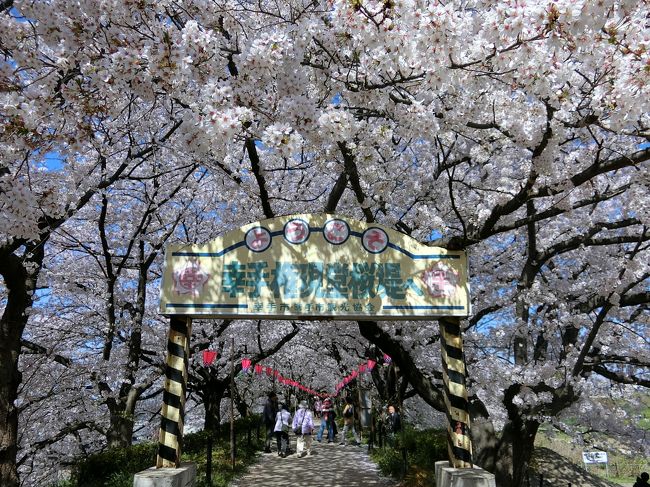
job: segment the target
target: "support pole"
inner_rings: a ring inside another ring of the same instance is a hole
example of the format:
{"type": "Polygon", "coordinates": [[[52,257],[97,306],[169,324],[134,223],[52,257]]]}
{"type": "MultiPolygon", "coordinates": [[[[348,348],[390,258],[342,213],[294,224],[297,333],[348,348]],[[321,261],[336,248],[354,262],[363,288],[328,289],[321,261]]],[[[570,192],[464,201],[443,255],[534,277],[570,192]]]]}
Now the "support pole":
{"type": "Polygon", "coordinates": [[[170,327],[167,348],[167,356],[163,397],[163,404],[161,412],[161,425],[159,433],[159,443],[156,467],[178,468],[180,464],[184,419],[184,410],[188,372],[189,349],[191,332],[191,318],[185,317],[172,316],[170,320],[170,327]]]}
{"type": "Polygon", "coordinates": [[[472,468],[472,448],[470,436],[470,420],[468,398],[466,383],[466,371],[461,333],[460,319],[452,317],[439,318],[444,388],[444,398],[447,411],[448,427],[448,452],[450,465],[455,468],[472,468]]]}
{"type": "Polygon", "coordinates": [[[206,467],[206,484],[210,487],[212,487],[212,465],[213,443],[213,438],[211,430],[207,439],[207,444],[206,467]]]}
{"type": "Polygon", "coordinates": [[[234,336],[231,340],[231,359],[230,382],[230,397],[231,401],[230,408],[230,442],[231,466],[233,471],[235,470],[236,452],[236,442],[234,420],[234,396],[235,392],[234,369],[234,351],[235,343],[234,336]]]}

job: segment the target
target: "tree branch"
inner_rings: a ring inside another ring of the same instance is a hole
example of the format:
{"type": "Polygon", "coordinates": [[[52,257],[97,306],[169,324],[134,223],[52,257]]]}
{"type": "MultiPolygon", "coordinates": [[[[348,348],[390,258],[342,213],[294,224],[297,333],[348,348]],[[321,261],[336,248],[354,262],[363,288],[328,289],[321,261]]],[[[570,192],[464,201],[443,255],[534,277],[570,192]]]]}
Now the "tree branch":
{"type": "Polygon", "coordinates": [[[270,205],[268,192],[266,188],[266,182],[260,167],[260,161],[255,142],[252,138],[247,138],[245,144],[245,145],[251,164],[252,171],[258,184],[259,190],[260,202],[262,206],[263,212],[266,218],[273,218],[275,215],[270,205]]]}

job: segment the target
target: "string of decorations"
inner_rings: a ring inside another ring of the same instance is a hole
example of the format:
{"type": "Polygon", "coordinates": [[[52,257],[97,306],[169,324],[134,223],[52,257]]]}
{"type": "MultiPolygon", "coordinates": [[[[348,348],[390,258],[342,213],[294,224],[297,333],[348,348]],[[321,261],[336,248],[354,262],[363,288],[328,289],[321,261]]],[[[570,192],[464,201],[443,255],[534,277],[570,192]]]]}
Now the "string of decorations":
{"type": "MultiPolygon", "coordinates": [[[[271,367],[260,364],[253,365],[251,360],[247,358],[243,358],[241,362],[243,374],[253,373],[259,376],[267,376],[276,380],[281,384],[289,387],[293,387],[314,396],[324,397],[335,397],[347,386],[358,378],[362,374],[367,373],[371,373],[377,364],[375,360],[369,359],[361,364],[339,382],[335,385],[335,393],[331,394],[316,391],[293,379],[285,376],[279,371],[271,367]]],[[[219,353],[214,350],[202,350],[203,366],[209,366],[213,363],[219,353]]],[[[383,354],[383,359],[384,365],[391,365],[392,359],[388,354],[383,354]]]]}

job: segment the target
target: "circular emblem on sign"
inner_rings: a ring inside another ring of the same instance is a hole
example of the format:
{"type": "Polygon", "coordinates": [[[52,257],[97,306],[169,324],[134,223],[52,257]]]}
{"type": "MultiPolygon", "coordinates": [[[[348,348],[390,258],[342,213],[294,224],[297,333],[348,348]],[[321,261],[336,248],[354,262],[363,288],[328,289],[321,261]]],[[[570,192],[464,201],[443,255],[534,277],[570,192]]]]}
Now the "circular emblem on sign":
{"type": "Polygon", "coordinates": [[[247,231],[245,238],[245,242],[248,249],[254,252],[262,252],[266,250],[271,244],[271,236],[270,231],[263,227],[254,227],[247,231]]]}
{"type": "Polygon", "coordinates": [[[308,223],[303,220],[299,219],[293,219],[286,223],[284,227],[284,236],[287,241],[292,244],[300,244],[305,242],[309,237],[310,232],[308,223]]]}
{"type": "Polygon", "coordinates": [[[383,252],[387,248],[389,241],[388,236],[385,231],[379,228],[369,228],[363,233],[362,238],[362,244],[365,249],[369,252],[375,254],[383,252]]]}
{"type": "Polygon", "coordinates": [[[344,243],[349,237],[350,231],[348,224],[342,220],[337,219],[328,221],[324,226],[323,231],[325,239],[330,243],[335,245],[339,245],[344,243]]]}

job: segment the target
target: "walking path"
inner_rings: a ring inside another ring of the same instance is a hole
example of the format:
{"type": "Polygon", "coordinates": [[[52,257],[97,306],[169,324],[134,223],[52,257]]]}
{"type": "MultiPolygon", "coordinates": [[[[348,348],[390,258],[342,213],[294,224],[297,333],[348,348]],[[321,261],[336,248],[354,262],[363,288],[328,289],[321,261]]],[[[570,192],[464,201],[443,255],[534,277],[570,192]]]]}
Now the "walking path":
{"type": "MultiPolygon", "coordinates": [[[[360,446],[342,446],[337,443],[328,443],[324,440],[321,444],[314,440],[311,456],[298,457],[295,453],[285,458],[280,458],[275,451],[270,454],[263,454],[259,463],[253,466],[247,474],[231,483],[231,487],[284,487],[297,485],[305,487],[324,485],[331,487],[397,487],[397,481],[380,476],[377,466],[369,459],[366,445],[360,446]]],[[[295,436],[291,435],[291,448],[295,451],[295,436]]]]}

